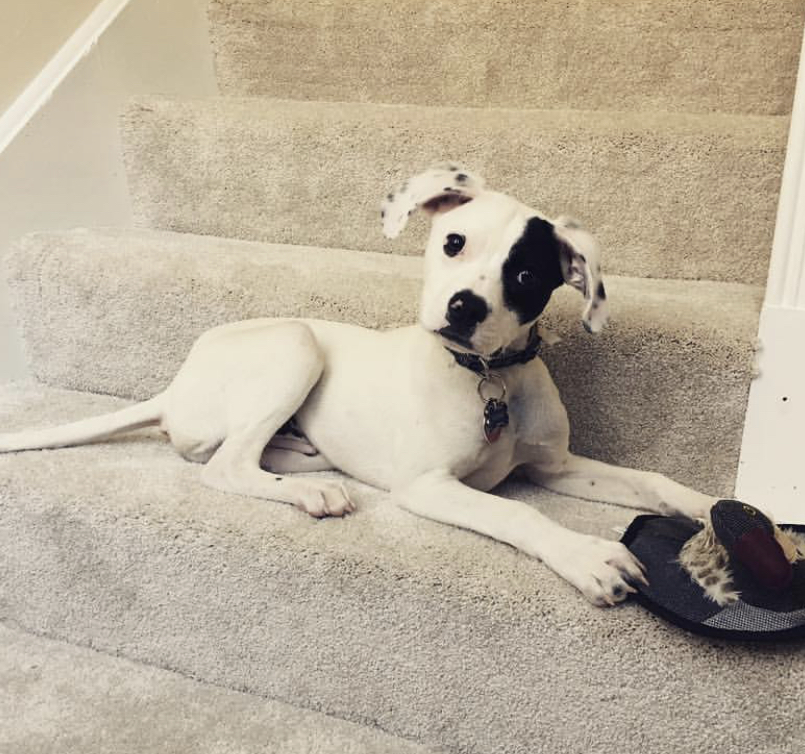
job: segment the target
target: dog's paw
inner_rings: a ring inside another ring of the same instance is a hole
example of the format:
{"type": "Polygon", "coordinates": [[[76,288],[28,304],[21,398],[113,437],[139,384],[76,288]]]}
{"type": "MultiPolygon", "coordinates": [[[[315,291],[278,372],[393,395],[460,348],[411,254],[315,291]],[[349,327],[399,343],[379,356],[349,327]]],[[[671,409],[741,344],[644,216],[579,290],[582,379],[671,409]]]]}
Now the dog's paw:
{"type": "Polygon", "coordinates": [[[350,499],[343,483],[325,481],[321,482],[306,480],[305,488],[301,492],[299,498],[295,503],[297,507],[314,517],[319,518],[330,516],[343,516],[355,510],[355,505],[350,499]]]}
{"type": "Polygon", "coordinates": [[[593,604],[601,607],[612,606],[626,599],[629,594],[636,591],[633,584],[637,582],[648,583],[645,577],[642,564],[622,543],[590,536],[580,535],[579,540],[564,548],[560,564],[553,564],[554,569],[571,583],[593,604]]]}

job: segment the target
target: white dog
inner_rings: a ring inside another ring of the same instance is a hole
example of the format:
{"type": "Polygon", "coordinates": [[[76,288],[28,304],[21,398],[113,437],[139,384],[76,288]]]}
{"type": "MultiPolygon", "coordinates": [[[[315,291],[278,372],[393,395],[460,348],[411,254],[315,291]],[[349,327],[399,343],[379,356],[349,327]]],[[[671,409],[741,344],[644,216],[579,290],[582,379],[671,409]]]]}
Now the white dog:
{"type": "Polygon", "coordinates": [[[583,324],[593,333],[606,321],[606,294],[601,278],[598,246],[592,236],[566,217],[552,221],[507,195],[485,189],[481,178],[450,165],[427,170],[387,197],[381,213],[386,236],[395,237],[417,207],[433,216],[427,249],[419,325],[383,332],[317,320],[257,319],[218,327],[200,336],[169,388],[154,398],[111,414],[51,429],[0,435],[0,452],[82,444],[144,426],[159,424],[185,459],[204,463],[200,479],[216,489],[293,504],[315,516],[340,516],[355,509],[343,484],[284,474],[335,468],[365,482],[389,490],[397,503],[415,514],[482,533],[539,558],[597,605],[611,605],[626,598],[635,580],[644,580],[640,564],[622,544],[566,530],[526,504],[487,493],[520,466],[533,482],[561,494],[693,517],[705,516],[715,500],[657,474],[612,466],[570,454],[568,417],[545,365],[536,355],[539,338],[535,323],[555,288],[566,282],[584,295],[583,324]]]}

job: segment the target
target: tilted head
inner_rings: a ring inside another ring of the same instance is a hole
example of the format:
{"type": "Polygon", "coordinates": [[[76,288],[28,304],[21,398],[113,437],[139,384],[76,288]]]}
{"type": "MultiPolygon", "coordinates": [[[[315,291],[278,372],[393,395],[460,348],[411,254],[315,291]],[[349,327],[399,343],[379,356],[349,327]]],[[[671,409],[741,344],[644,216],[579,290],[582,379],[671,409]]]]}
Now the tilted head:
{"type": "Polygon", "coordinates": [[[425,272],[420,314],[421,325],[453,345],[485,356],[509,345],[525,335],[544,309],[553,291],[565,283],[582,292],[585,302],[581,320],[588,332],[598,332],[606,322],[606,295],[600,269],[600,249],[594,237],[567,216],[552,220],[503,193],[487,190],[481,178],[455,165],[437,166],[414,177],[383,201],[381,214],[385,236],[395,238],[405,226],[409,217],[417,208],[432,215],[431,231],[425,253],[425,272]]]}

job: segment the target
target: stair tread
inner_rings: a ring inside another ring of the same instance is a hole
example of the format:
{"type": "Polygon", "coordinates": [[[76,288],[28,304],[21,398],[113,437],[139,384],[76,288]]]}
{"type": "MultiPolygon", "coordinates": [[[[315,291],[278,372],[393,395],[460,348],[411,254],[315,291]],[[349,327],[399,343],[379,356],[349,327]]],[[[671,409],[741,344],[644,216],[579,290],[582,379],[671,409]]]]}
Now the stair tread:
{"type": "MultiPolygon", "coordinates": [[[[183,263],[194,261],[188,257],[195,252],[214,255],[216,266],[203,265],[203,259],[195,258],[193,273],[205,273],[212,277],[223,272],[221,264],[229,263],[228,274],[236,274],[236,267],[255,264],[269,269],[276,263],[317,273],[329,267],[342,267],[349,271],[382,272],[392,282],[408,281],[415,284],[417,293],[422,277],[422,256],[388,254],[347,249],[264,242],[152,229],[110,227],[80,228],[31,232],[20,239],[7,259],[17,259],[12,278],[26,278],[25,256],[30,253],[49,253],[58,249],[71,254],[104,250],[134,262],[160,245],[165,255],[179,254],[183,263]]],[[[635,308],[647,317],[669,320],[669,326],[682,322],[685,328],[699,324],[726,338],[741,340],[749,336],[756,326],[764,293],[763,286],[732,282],[635,277],[609,274],[604,260],[604,271],[610,309],[610,325],[619,319],[619,307],[635,308]],[[637,294],[637,298],[618,301],[619,291],[637,294]],[[666,311],[673,308],[672,317],[666,311]]],[[[386,311],[374,326],[385,327],[412,323],[415,319],[414,308],[402,312],[386,311]]],[[[581,298],[571,289],[563,287],[554,292],[554,300],[563,300],[563,310],[581,309],[581,298]]],[[[571,316],[571,321],[560,324],[561,330],[568,331],[575,327],[577,322],[571,316]]],[[[255,312],[250,316],[274,316],[255,312]]],[[[551,316],[551,304],[545,314],[551,316]]]]}
{"type": "MultiPolygon", "coordinates": [[[[726,740],[760,751],[768,740],[768,730],[742,724],[746,699],[765,710],[767,724],[786,741],[794,697],[780,697],[777,677],[803,674],[786,650],[750,653],[739,647],[718,647],[718,657],[729,660],[731,680],[712,693],[712,663],[701,660],[710,645],[663,623],[632,603],[611,611],[594,608],[540,563],[489,539],[418,518],[390,505],[384,494],[348,480],[358,500],[358,511],[344,520],[315,521],[289,506],[220,493],[201,486],[198,466],[181,460],[157,433],[143,430],[112,442],[85,447],[0,456],[0,520],[4,529],[2,599],[4,618],[34,631],[167,668],[225,687],[243,688],[419,740],[422,744],[481,754],[531,751],[537,736],[546,751],[589,752],[589,735],[576,721],[591,709],[606,722],[606,745],[637,754],[650,739],[655,750],[691,745],[697,740],[726,740]],[[659,686],[667,703],[654,703],[659,686]]],[[[120,399],[34,386],[0,388],[0,426],[11,429],[68,420],[123,405],[120,399]]],[[[635,512],[556,496],[520,483],[510,483],[499,493],[532,502],[554,519],[579,530],[617,538],[611,527],[629,521],[635,512]]]]}
{"type": "MultiPolygon", "coordinates": [[[[134,260],[141,254],[153,252],[155,246],[161,246],[166,254],[191,254],[195,251],[216,255],[216,264],[227,262],[236,267],[238,263],[270,266],[276,263],[318,272],[328,266],[348,265],[349,270],[386,272],[394,282],[405,280],[421,285],[423,260],[421,256],[367,252],[348,249],[253,241],[215,236],[140,228],[103,227],[79,228],[31,232],[20,239],[8,258],[23,261],[26,254],[38,251],[46,253],[59,247],[76,255],[83,250],[108,249],[109,253],[134,260]]],[[[619,302],[610,292],[631,290],[640,292],[641,300],[623,301],[624,305],[636,304],[647,316],[663,317],[662,311],[665,306],[680,307],[673,313],[675,323],[684,320],[687,325],[707,320],[713,331],[729,337],[743,338],[756,324],[764,292],[764,286],[732,282],[637,277],[609,274],[604,259],[604,275],[607,285],[611,317],[617,319],[619,302]]],[[[408,324],[413,321],[409,310],[401,317],[391,310],[376,326],[391,326],[396,322],[408,324]]],[[[574,291],[563,286],[553,294],[581,307],[581,300],[574,291]]],[[[15,265],[14,278],[27,275],[21,265],[15,265]]],[[[204,265],[196,259],[197,272],[204,272],[204,265]]],[[[207,270],[207,274],[221,272],[220,267],[207,270]]]]}
{"type": "MultiPolygon", "coordinates": [[[[331,565],[339,562],[350,568],[371,568],[383,573],[425,580],[455,570],[465,573],[460,585],[474,595],[504,588],[514,572],[529,574],[554,586],[550,572],[513,549],[459,529],[426,521],[390,504],[387,493],[336,472],[316,472],[309,477],[344,480],[356,498],[360,514],[320,522],[289,505],[224,493],[205,487],[199,479],[200,465],[183,460],[158,429],[146,429],[121,435],[111,441],[71,448],[0,455],[3,503],[12,502],[23,492],[32,507],[66,504],[100,518],[153,519],[154,523],[181,525],[188,538],[206,539],[206,535],[242,538],[245,546],[263,548],[273,545],[311,551],[331,565]],[[480,561],[498,555],[498,548],[507,553],[496,570],[480,561]],[[401,545],[408,540],[417,542],[415,555],[401,545]],[[333,526],[343,530],[343,536],[332,537],[333,526]],[[143,487],[130,483],[141,476],[143,487]]],[[[131,404],[128,399],[51,387],[31,380],[0,385],[0,419],[4,431],[47,426],[112,411],[131,404]]],[[[578,500],[537,488],[525,482],[507,482],[504,494],[533,503],[590,534],[615,539],[612,527],[626,525],[636,514],[628,509],[578,500]]]]}
{"type": "Polygon", "coordinates": [[[113,751],[119,754],[165,751],[217,754],[236,751],[242,754],[321,754],[326,751],[348,754],[376,754],[381,751],[396,754],[426,754],[433,751],[374,729],[250,694],[201,682],[160,668],[151,667],[63,642],[36,636],[0,623],[0,704],[4,711],[4,725],[0,727],[0,750],[30,754],[76,751],[87,752],[113,751]]]}
{"type": "MultiPolygon", "coordinates": [[[[217,324],[262,316],[316,317],[380,328],[415,323],[421,283],[421,259],[386,254],[238,241],[157,231],[77,231],[34,233],[21,241],[5,263],[35,376],[53,385],[144,398],[162,390],[173,377],[197,335],[217,324]]],[[[559,344],[544,348],[542,353],[570,414],[574,450],[612,462],[661,471],[714,494],[732,494],[762,296],[761,287],[735,283],[639,279],[605,275],[612,319],[601,335],[591,337],[580,328],[581,297],[567,286],[556,291],[543,320],[564,339],[559,344]]]]}
{"type": "Polygon", "coordinates": [[[804,13],[799,0],[653,3],[625,3],[621,0],[543,0],[539,3],[516,4],[471,0],[435,0],[424,9],[418,0],[382,0],[373,4],[311,0],[291,6],[281,1],[254,3],[247,0],[213,0],[210,6],[211,38],[216,54],[216,70],[223,91],[229,94],[259,94],[307,99],[392,101],[424,103],[608,108],[616,101],[622,109],[781,112],[790,110],[804,13]]]}
{"type": "Polygon", "coordinates": [[[187,100],[145,97],[134,100],[122,118],[122,132],[137,223],[142,226],[268,241],[407,253],[423,248],[425,221],[419,217],[401,240],[384,241],[377,226],[379,199],[414,173],[438,159],[453,159],[483,174],[491,187],[502,190],[551,215],[573,214],[594,230],[610,253],[610,270],[625,275],[763,283],[766,277],[789,119],[781,116],[457,108],[234,98],[187,100]]]}

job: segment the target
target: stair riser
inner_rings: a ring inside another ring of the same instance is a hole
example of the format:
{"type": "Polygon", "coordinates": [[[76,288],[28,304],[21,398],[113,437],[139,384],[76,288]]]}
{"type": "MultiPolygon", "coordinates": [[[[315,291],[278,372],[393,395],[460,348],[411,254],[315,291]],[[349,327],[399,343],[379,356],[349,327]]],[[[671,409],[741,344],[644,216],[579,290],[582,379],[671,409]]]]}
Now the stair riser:
{"type": "Polygon", "coordinates": [[[799,0],[722,0],[715,2],[632,3],[621,0],[545,0],[529,3],[506,3],[472,0],[436,0],[424,6],[420,0],[381,0],[377,2],[314,0],[292,4],[279,0],[258,3],[241,0],[213,0],[210,9],[211,33],[222,91],[228,94],[254,94],[312,100],[361,101],[490,107],[569,108],[777,114],[790,112],[805,10],[799,0]]]}
{"type": "MultiPolygon", "coordinates": [[[[274,248],[173,235],[143,234],[141,238],[110,237],[88,243],[89,235],[78,233],[64,237],[44,235],[27,239],[9,262],[15,299],[35,375],[46,384],[143,399],[165,389],[197,336],[214,325],[259,316],[305,316],[383,327],[414,323],[421,280],[418,259],[331,250],[274,248]]],[[[614,320],[601,336],[591,337],[580,327],[581,298],[568,287],[554,294],[545,322],[554,322],[565,340],[542,351],[570,413],[573,445],[578,452],[621,464],[660,471],[714,494],[731,495],[735,478],[760,292],[745,286],[728,286],[726,296],[717,284],[691,284],[682,293],[674,282],[610,279],[606,282],[614,320]]]]}
{"type": "Polygon", "coordinates": [[[753,284],[765,283],[786,139],[787,119],[672,116],[629,116],[603,113],[410,108],[252,100],[179,103],[148,99],[132,105],[122,121],[125,148],[137,222],[146,227],[276,242],[401,253],[420,253],[426,236],[423,219],[393,243],[381,237],[378,201],[413,173],[442,158],[455,159],[482,174],[492,188],[506,192],[552,216],[567,213],[577,216],[601,238],[608,272],[630,276],[722,280],[753,284]]]}

